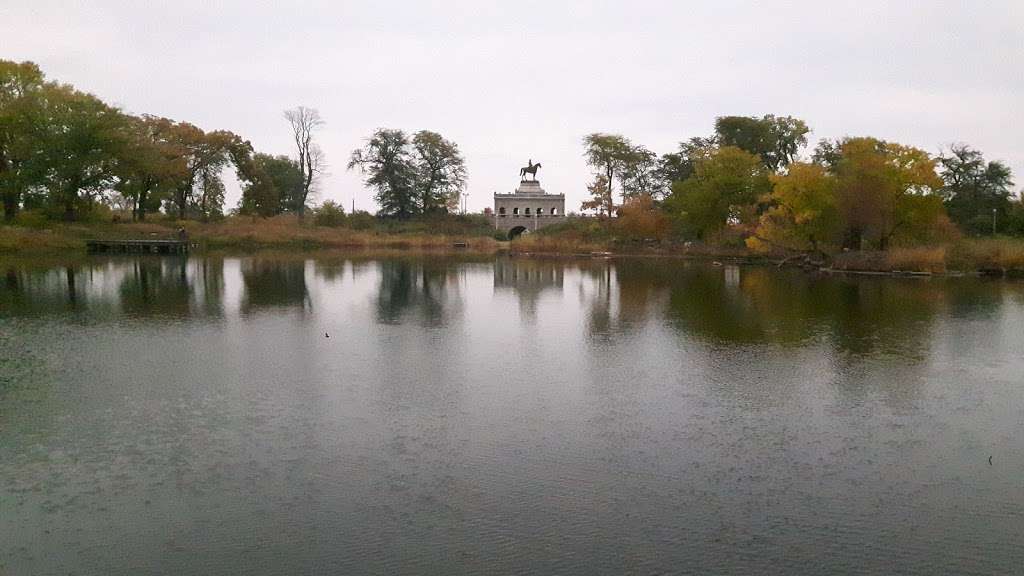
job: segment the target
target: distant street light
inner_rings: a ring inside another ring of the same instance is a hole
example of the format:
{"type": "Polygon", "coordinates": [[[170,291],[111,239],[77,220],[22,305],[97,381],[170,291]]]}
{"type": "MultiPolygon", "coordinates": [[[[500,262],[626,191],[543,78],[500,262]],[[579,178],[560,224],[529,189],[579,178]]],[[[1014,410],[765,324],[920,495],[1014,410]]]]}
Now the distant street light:
{"type": "Polygon", "coordinates": [[[996,225],[997,209],[993,207],[992,212],[992,232],[993,236],[996,235],[996,225]]]}

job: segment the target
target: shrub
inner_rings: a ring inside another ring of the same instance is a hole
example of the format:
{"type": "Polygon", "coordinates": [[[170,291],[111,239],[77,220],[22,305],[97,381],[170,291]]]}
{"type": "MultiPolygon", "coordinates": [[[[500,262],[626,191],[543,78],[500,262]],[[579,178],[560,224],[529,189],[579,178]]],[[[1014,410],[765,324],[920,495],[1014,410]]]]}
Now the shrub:
{"type": "Polygon", "coordinates": [[[614,220],[613,227],[617,234],[628,239],[644,240],[649,239],[661,240],[665,238],[670,226],[668,219],[654,204],[652,198],[648,195],[642,195],[636,198],[629,199],[619,210],[619,217],[614,220]]]}
{"type": "Polygon", "coordinates": [[[345,211],[341,205],[329,200],[324,202],[321,206],[315,209],[314,214],[314,223],[318,226],[337,227],[344,226],[346,219],[345,211]]]}
{"type": "Polygon", "coordinates": [[[354,211],[347,219],[349,227],[354,230],[369,230],[374,229],[377,225],[378,219],[367,211],[354,211]]]}
{"type": "Polygon", "coordinates": [[[22,227],[36,229],[41,229],[47,226],[49,219],[45,212],[37,210],[25,210],[20,212],[19,212],[15,218],[15,224],[22,227]]]}

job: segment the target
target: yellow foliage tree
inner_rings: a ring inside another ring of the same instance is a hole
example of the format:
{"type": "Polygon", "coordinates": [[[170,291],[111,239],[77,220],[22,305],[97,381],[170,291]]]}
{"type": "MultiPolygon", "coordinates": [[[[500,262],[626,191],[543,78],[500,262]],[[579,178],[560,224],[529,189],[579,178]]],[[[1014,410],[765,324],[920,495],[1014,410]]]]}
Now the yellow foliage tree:
{"type": "Polygon", "coordinates": [[[770,197],[771,206],[759,219],[755,234],[745,240],[749,248],[759,251],[768,251],[774,247],[803,251],[820,251],[837,239],[842,227],[836,196],[836,180],[823,166],[806,163],[792,163],[786,174],[772,176],[774,187],[770,197]]]}
{"type": "Polygon", "coordinates": [[[944,184],[935,169],[935,161],[925,152],[920,149],[870,138],[848,138],[839,145],[839,157],[834,166],[837,183],[838,207],[848,230],[848,246],[859,249],[864,240],[885,251],[894,238],[899,236],[918,237],[927,234],[928,230],[940,226],[944,212],[941,199],[937,192],[944,184]]]}

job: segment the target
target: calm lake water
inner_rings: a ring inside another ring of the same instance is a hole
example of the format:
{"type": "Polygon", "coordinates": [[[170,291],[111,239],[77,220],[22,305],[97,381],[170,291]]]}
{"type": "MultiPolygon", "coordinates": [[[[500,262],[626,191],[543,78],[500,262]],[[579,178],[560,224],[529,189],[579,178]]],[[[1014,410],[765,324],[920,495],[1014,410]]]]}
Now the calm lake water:
{"type": "Polygon", "coordinates": [[[709,266],[657,259],[629,260],[246,258],[101,258],[64,266],[0,262],[0,575],[97,574],[1020,574],[1024,566],[1024,283],[979,280],[826,277],[764,267],[709,266]]]}

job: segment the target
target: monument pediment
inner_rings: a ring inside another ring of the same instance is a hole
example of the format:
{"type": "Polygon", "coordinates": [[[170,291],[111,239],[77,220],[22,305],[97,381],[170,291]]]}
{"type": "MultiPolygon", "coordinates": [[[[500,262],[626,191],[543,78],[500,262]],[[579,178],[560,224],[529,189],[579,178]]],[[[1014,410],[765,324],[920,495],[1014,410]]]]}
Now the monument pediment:
{"type": "Polygon", "coordinates": [[[543,195],[547,193],[544,190],[540,185],[539,181],[533,180],[522,180],[516,189],[514,194],[543,195]]]}

